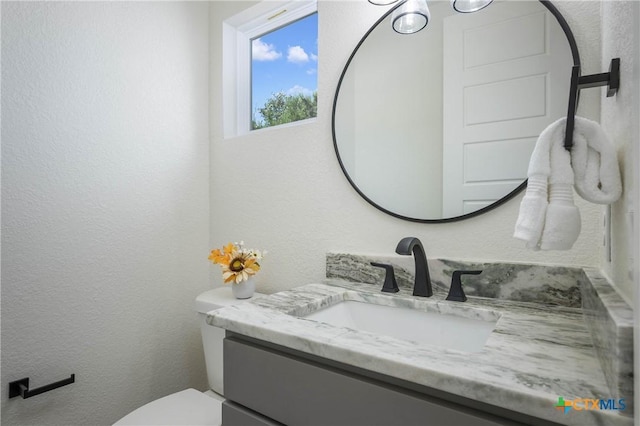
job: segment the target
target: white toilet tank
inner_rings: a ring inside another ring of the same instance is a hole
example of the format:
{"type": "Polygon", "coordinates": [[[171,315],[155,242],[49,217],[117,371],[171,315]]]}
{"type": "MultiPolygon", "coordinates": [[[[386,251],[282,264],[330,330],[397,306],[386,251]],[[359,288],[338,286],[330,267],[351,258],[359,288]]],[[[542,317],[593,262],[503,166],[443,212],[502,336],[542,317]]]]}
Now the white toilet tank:
{"type": "Polygon", "coordinates": [[[223,382],[223,341],[225,334],[225,330],[221,328],[208,325],[206,321],[206,313],[218,309],[228,306],[236,305],[256,298],[263,295],[256,292],[251,299],[237,299],[233,296],[231,286],[226,286],[210,290],[201,294],[196,298],[195,307],[200,319],[200,323],[208,380],[211,391],[212,390],[220,395],[224,395],[223,382]]]}

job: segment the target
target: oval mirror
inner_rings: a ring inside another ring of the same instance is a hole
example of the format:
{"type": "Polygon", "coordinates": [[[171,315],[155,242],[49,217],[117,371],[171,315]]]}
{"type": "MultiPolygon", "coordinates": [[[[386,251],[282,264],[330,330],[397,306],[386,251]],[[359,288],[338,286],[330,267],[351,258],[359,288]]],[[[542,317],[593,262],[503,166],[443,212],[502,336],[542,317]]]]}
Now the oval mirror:
{"type": "Polygon", "coordinates": [[[579,57],[573,36],[562,16],[548,1],[496,1],[477,13],[456,13],[448,1],[428,1],[431,17],[427,27],[418,33],[407,35],[396,33],[391,27],[389,11],[367,32],[348,60],[337,87],[333,108],[333,135],[335,148],[342,170],[357,192],[375,207],[396,217],[418,222],[444,222],[462,219],[486,212],[512,197],[526,186],[528,162],[538,135],[547,125],[566,115],[572,66],[579,65],[579,57]]]}

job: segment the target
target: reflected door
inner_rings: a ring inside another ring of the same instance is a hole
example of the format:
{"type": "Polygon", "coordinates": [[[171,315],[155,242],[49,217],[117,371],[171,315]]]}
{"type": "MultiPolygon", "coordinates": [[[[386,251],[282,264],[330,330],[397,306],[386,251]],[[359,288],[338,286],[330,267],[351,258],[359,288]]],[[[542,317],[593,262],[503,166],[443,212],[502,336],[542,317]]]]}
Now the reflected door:
{"type": "Polygon", "coordinates": [[[491,13],[447,17],[444,23],[444,38],[443,85],[444,95],[443,170],[443,216],[448,217],[468,213],[491,204],[504,196],[525,179],[529,160],[537,137],[553,117],[562,116],[567,103],[569,88],[566,67],[561,66],[572,53],[566,43],[553,43],[566,37],[557,25],[550,25],[555,18],[547,11],[541,11],[537,2],[496,2],[491,13]]]}

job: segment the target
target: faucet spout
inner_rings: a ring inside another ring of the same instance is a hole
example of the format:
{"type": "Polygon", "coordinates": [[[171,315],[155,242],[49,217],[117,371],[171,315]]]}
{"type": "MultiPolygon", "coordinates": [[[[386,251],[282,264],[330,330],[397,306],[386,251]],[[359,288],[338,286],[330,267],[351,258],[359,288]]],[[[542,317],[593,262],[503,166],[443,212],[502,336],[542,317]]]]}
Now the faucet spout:
{"type": "Polygon", "coordinates": [[[421,242],[417,237],[406,237],[399,242],[396,248],[396,253],[402,255],[413,255],[415,264],[415,280],[413,294],[414,296],[431,297],[433,294],[431,282],[425,252],[421,242]]]}

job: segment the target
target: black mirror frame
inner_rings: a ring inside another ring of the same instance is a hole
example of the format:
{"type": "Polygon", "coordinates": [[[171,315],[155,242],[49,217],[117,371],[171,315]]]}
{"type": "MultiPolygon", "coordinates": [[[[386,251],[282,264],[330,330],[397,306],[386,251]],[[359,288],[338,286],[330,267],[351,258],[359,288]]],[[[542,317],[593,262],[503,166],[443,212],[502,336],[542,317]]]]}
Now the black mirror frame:
{"type": "MultiPolygon", "coordinates": [[[[351,178],[348,173],[343,163],[338,150],[335,128],[335,118],[338,95],[345,75],[348,68],[359,49],[372,31],[383,21],[389,16],[398,5],[388,11],[379,19],[375,22],[358,43],[349,57],[341,74],[335,92],[332,110],[332,134],[334,149],[341,169],[350,184],[361,197],[375,208],[391,216],[408,221],[422,223],[445,223],[458,221],[474,217],[488,212],[496,208],[510,200],[523,190],[527,185],[526,179],[515,189],[500,199],[490,205],[470,213],[454,217],[438,219],[422,219],[404,216],[393,212],[375,203],[362,192],[351,178]]],[[[550,0],[538,0],[541,4],[547,8],[556,19],[564,32],[571,49],[573,58],[574,66],[581,66],[580,57],[575,38],[568,24],[563,16],[553,4],[550,0]]]]}

